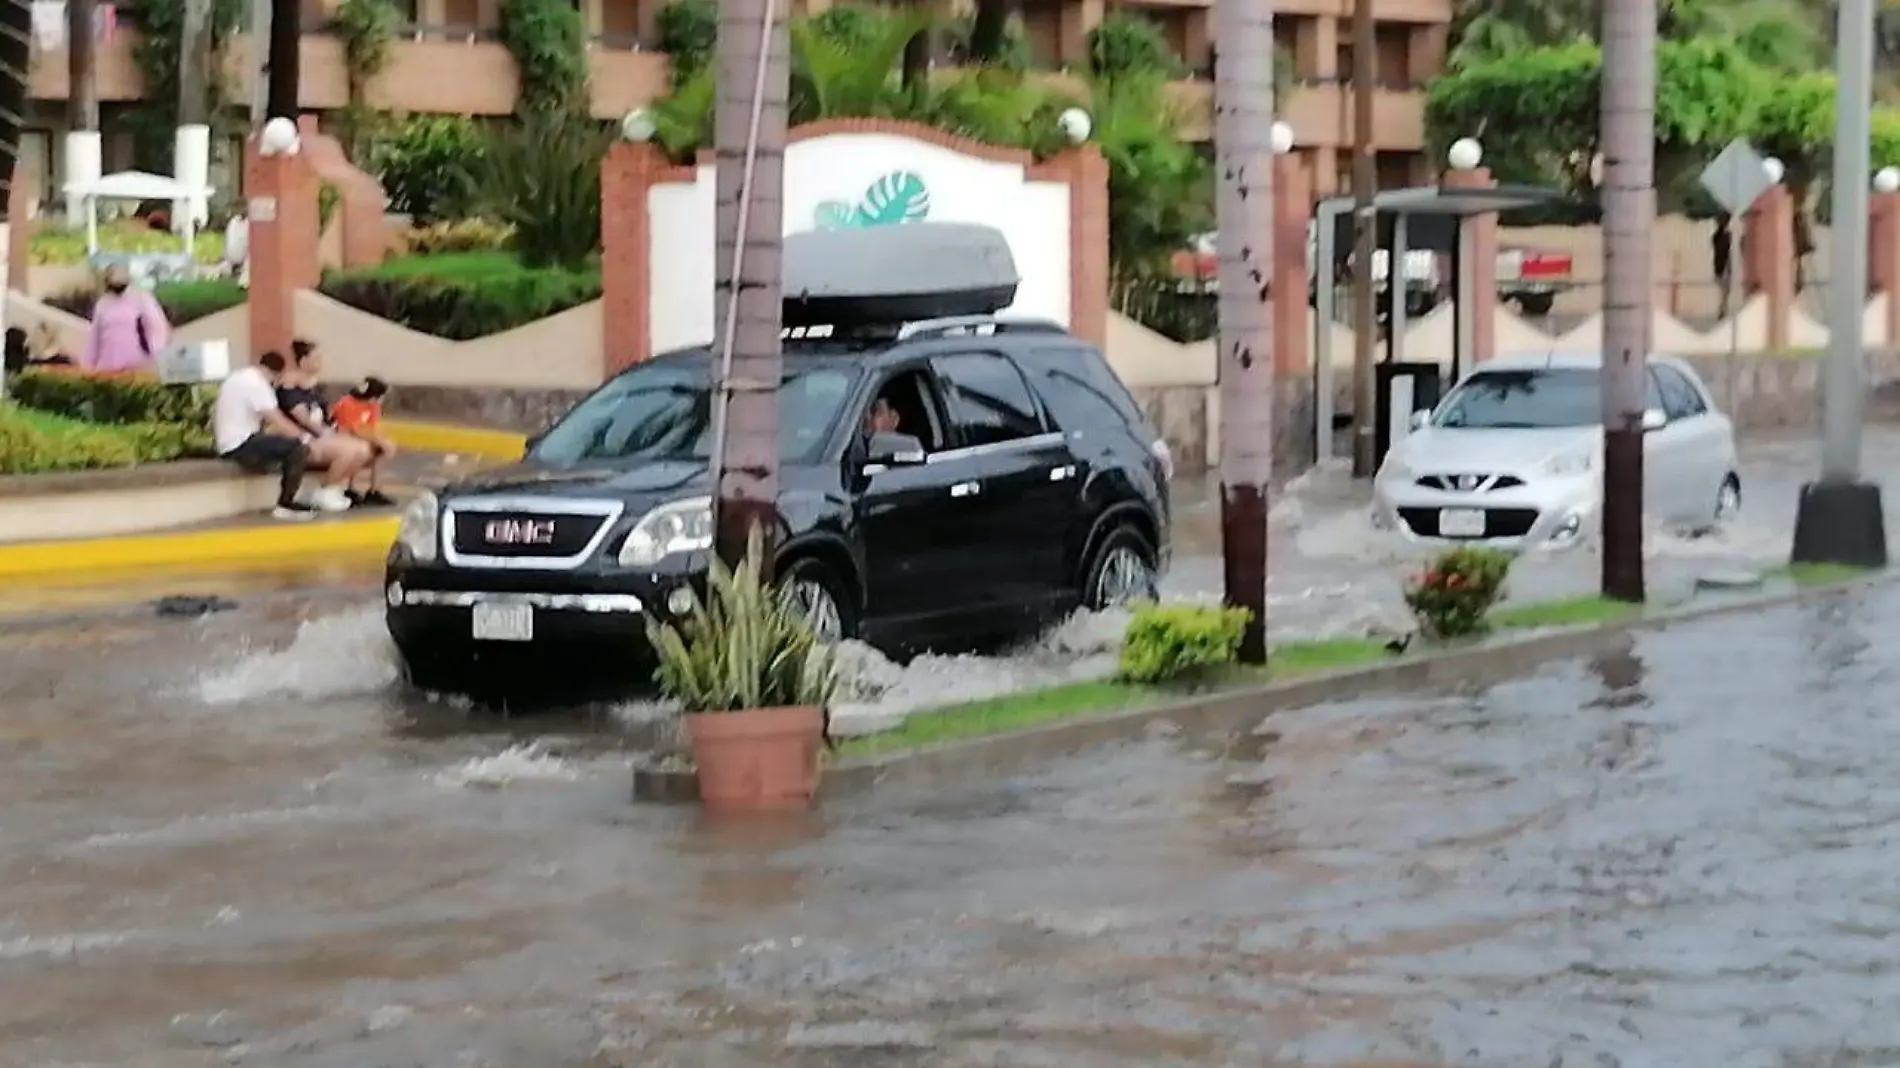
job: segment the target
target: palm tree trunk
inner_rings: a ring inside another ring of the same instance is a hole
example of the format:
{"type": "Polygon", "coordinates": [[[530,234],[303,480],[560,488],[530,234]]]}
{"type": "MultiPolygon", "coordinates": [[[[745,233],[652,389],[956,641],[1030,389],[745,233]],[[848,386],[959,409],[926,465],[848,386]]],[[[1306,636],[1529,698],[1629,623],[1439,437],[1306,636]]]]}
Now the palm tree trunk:
{"type": "Polygon", "coordinates": [[[270,4],[270,24],[268,48],[268,82],[266,112],[270,118],[285,117],[295,120],[299,114],[301,6],[298,0],[261,0],[270,4]]]}
{"type": "Polygon", "coordinates": [[[788,0],[722,0],[716,52],[719,89],[715,108],[716,192],[715,374],[718,391],[714,410],[717,472],[715,515],[716,548],[721,558],[734,565],[744,558],[751,529],[757,525],[767,540],[766,560],[769,567],[776,512],[778,457],[778,390],[781,374],[781,264],[783,161],[787,138],[790,59],[788,0]]]}
{"type": "Polygon", "coordinates": [[[69,83],[68,106],[68,129],[92,131],[99,129],[99,107],[97,94],[94,25],[97,11],[96,0],[68,0],[68,63],[69,83]]]}
{"type": "MultiPolygon", "coordinates": [[[[9,210],[13,180],[15,176],[23,114],[27,101],[27,88],[31,58],[31,0],[0,0],[0,176],[7,184],[0,191],[0,234],[7,233],[13,223],[9,210]]],[[[7,257],[0,254],[0,295],[8,290],[7,257]]],[[[4,301],[0,299],[0,331],[5,327],[4,301]]],[[[4,371],[0,369],[0,397],[5,395],[4,371]]]]}
{"type": "Polygon", "coordinates": [[[1603,22],[1603,60],[1600,120],[1604,161],[1602,198],[1605,236],[1604,359],[1601,377],[1603,426],[1605,431],[1602,592],[1607,597],[1638,604],[1644,599],[1645,581],[1642,555],[1644,482],[1644,414],[1653,295],[1650,232],[1655,220],[1654,155],[1654,117],[1656,70],[1656,0],[1607,0],[1603,22]]]}
{"type": "Polygon", "coordinates": [[[1221,513],[1225,603],[1251,612],[1239,654],[1243,663],[1260,664],[1266,661],[1267,493],[1272,472],[1274,396],[1274,357],[1272,346],[1273,213],[1271,136],[1274,117],[1272,0],[1224,1],[1217,6],[1217,34],[1222,50],[1215,77],[1216,155],[1219,262],[1219,348],[1221,513]]]}

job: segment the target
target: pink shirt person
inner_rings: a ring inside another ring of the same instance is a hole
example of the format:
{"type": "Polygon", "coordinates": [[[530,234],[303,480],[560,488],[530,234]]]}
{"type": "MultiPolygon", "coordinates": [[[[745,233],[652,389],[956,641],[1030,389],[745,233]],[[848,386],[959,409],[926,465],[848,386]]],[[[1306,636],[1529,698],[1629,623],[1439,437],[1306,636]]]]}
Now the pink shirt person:
{"type": "Polygon", "coordinates": [[[98,373],[121,373],[149,368],[168,342],[169,325],[162,309],[154,296],[146,290],[128,286],[124,269],[116,266],[106,273],[107,290],[95,304],[80,361],[83,370],[98,373]],[[143,343],[139,334],[143,324],[143,343]]]}

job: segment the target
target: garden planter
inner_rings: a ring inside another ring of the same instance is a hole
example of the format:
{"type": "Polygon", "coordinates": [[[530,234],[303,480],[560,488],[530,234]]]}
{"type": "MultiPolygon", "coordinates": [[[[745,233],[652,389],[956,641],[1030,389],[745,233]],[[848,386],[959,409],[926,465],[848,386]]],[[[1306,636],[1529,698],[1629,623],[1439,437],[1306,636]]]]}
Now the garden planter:
{"type": "Polygon", "coordinates": [[[779,810],[809,807],[816,793],[825,720],[824,709],[817,707],[782,707],[734,712],[691,714],[684,718],[695,761],[702,803],[710,810],[731,812],[779,810]]]}

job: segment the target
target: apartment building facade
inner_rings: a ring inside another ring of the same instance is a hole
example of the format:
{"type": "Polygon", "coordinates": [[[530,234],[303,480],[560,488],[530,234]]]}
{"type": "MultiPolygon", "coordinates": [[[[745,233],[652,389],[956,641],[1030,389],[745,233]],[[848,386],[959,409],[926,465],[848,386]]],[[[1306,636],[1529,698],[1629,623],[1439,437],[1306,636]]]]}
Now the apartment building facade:
{"type": "MultiPolygon", "coordinates": [[[[394,0],[404,24],[386,67],[370,89],[371,104],[398,112],[505,115],[513,109],[518,85],[512,60],[496,38],[499,0],[394,0]]],[[[1276,0],[1275,31],[1282,58],[1291,57],[1293,92],[1280,106],[1320,194],[1345,188],[1353,140],[1351,0],[1276,0]]],[[[1427,180],[1434,168],[1424,157],[1424,84],[1443,67],[1452,0],[1371,0],[1378,22],[1374,114],[1382,186],[1427,180]]],[[[1021,0],[1024,33],[1037,67],[1058,71],[1085,63],[1087,34],[1113,9],[1134,11],[1157,22],[1191,74],[1175,87],[1189,137],[1211,137],[1211,74],[1218,50],[1213,29],[1215,0],[1021,0]]],[[[656,49],[658,17],[668,0],[574,0],[588,32],[594,115],[612,119],[666,91],[667,59],[656,49]]],[[[23,163],[43,190],[58,187],[58,134],[65,126],[68,68],[60,0],[36,0],[36,51],[30,90],[29,129],[22,147],[23,163]]],[[[107,129],[106,166],[112,169],[131,165],[130,137],[113,132],[113,115],[139,105],[144,87],[132,53],[136,34],[107,9],[97,45],[96,80],[107,129]]],[[[348,99],[342,49],[323,29],[339,0],[302,0],[306,31],[302,48],[302,103],[311,111],[341,107],[348,99]]],[[[243,36],[228,52],[230,83],[248,93],[251,41],[243,36]]],[[[815,12],[839,0],[794,0],[796,9],[815,12]]],[[[969,0],[933,0],[952,15],[969,0]]]]}

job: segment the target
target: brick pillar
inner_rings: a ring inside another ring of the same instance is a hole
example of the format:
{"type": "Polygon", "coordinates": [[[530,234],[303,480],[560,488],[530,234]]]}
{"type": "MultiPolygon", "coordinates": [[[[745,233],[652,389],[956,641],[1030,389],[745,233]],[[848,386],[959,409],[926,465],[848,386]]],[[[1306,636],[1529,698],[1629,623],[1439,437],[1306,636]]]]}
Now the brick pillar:
{"type": "Polygon", "coordinates": [[[1875,193],[1870,194],[1869,208],[1869,292],[1886,294],[1884,344],[1889,347],[1900,347],[1900,193],[1875,193]]]}
{"type": "MultiPolygon", "coordinates": [[[[1460,354],[1458,370],[1467,371],[1491,359],[1495,354],[1496,311],[1497,297],[1496,264],[1498,252],[1497,217],[1493,212],[1467,216],[1460,224],[1460,266],[1464,274],[1464,281],[1455,280],[1455,292],[1468,295],[1469,308],[1458,308],[1464,338],[1460,339],[1466,351],[1460,354]]],[[[1469,171],[1449,170],[1442,176],[1441,185],[1453,189],[1489,189],[1495,185],[1488,169],[1480,167],[1469,171]]]]}
{"type": "Polygon", "coordinates": [[[1078,70],[1086,69],[1088,58],[1088,35],[1101,24],[1105,15],[1105,0],[1063,0],[1057,7],[1057,42],[1059,61],[1062,66],[1078,70]]]}
{"type": "Polygon", "coordinates": [[[1790,335],[1790,314],[1796,299],[1793,200],[1786,186],[1777,185],[1764,192],[1745,217],[1742,254],[1746,295],[1763,294],[1767,302],[1767,349],[1787,348],[1790,335]]]}
{"type": "Polygon", "coordinates": [[[1109,297],[1108,168],[1105,159],[1093,145],[1085,145],[1054,156],[1031,172],[1030,176],[1065,181],[1070,185],[1070,331],[1076,336],[1097,346],[1106,345],[1109,297]]]}
{"type": "Polygon", "coordinates": [[[295,334],[295,292],[317,286],[320,271],[318,177],[302,155],[261,156],[254,134],[245,146],[245,182],[249,228],[250,287],[248,301],[252,357],[270,349],[286,353],[295,334]]]}
{"type": "Polygon", "coordinates": [[[651,188],[671,165],[656,145],[615,142],[603,164],[602,187],[603,379],[638,363],[652,355],[651,292],[651,222],[648,207],[651,188]]]}
{"type": "Polygon", "coordinates": [[[1312,186],[1307,170],[1298,153],[1288,153],[1274,159],[1273,191],[1274,201],[1274,253],[1273,310],[1275,366],[1277,374],[1305,376],[1311,370],[1309,309],[1307,301],[1306,238],[1313,205],[1312,186]]]}
{"type": "Polygon", "coordinates": [[[30,267],[30,245],[39,221],[32,217],[32,206],[37,194],[26,171],[16,161],[8,196],[7,257],[6,290],[27,293],[30,267]]]}

